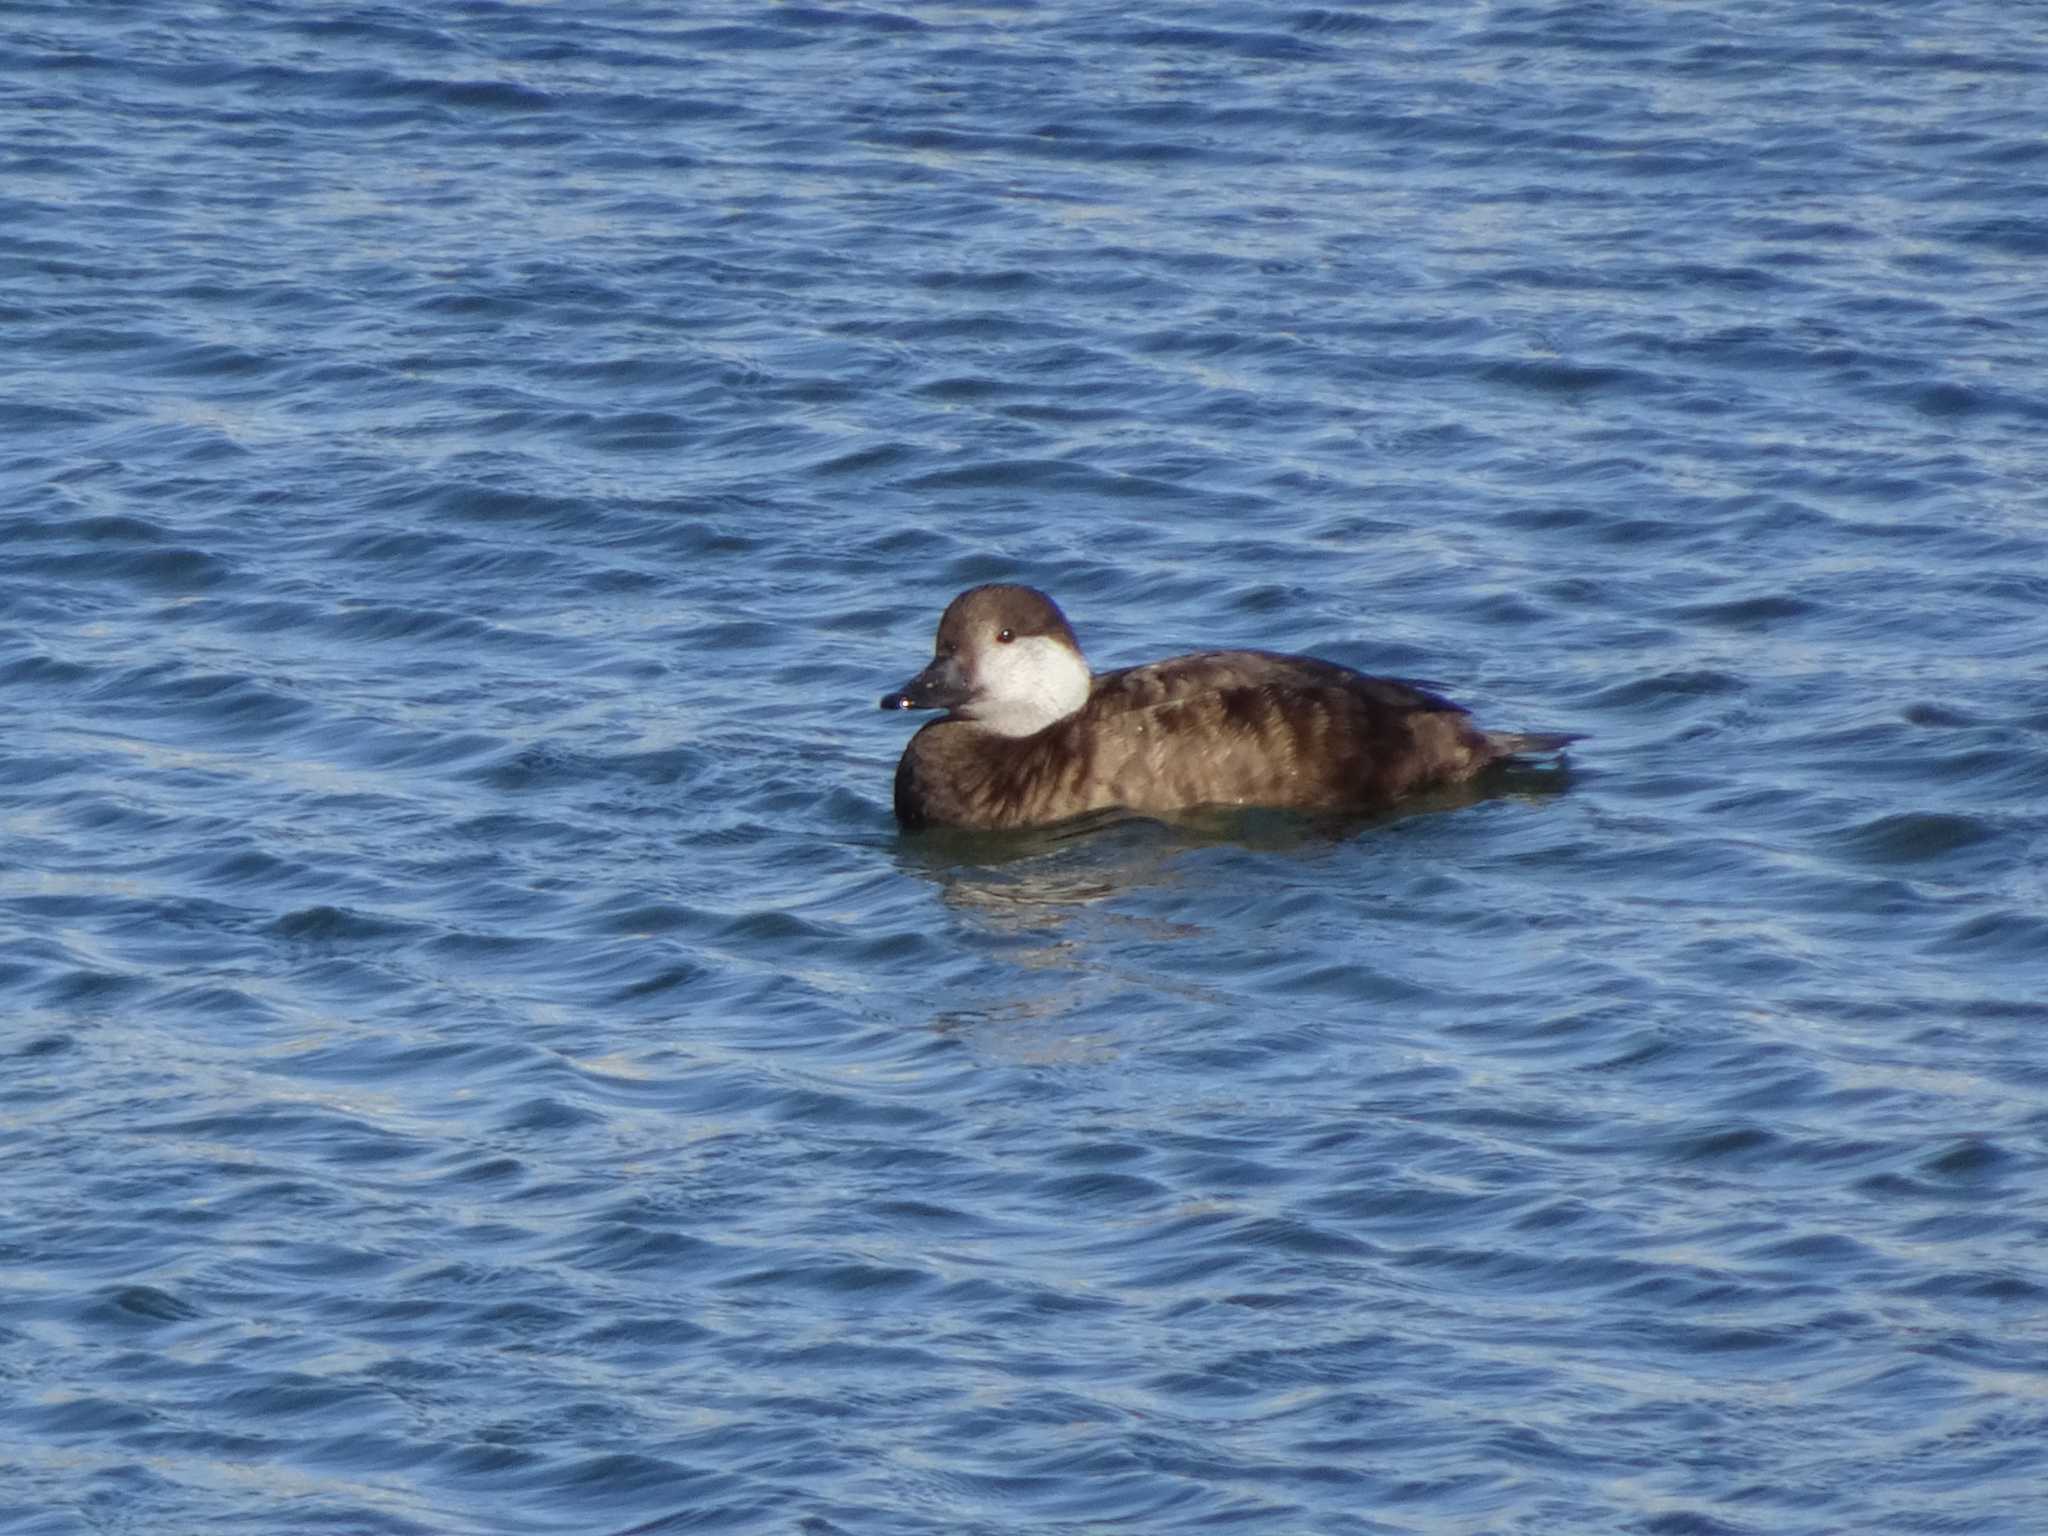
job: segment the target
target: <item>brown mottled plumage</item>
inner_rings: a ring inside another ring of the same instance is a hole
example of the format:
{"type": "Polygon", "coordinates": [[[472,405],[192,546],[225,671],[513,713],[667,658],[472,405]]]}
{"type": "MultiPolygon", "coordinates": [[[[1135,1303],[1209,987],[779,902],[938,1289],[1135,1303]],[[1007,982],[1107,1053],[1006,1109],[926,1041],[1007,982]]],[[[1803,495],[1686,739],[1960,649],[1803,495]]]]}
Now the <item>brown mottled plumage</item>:
{"type": "Polygon", "coordinates": [[[1314,811],[1362,811],[1381,807],[1415,790],[1462,780],[1511,755],[1555,751],[1576,736],[1486,734],[1457,705],[1419,687],[1311,658],[1254,651],[1202,652],[1092,677],[1070,627],[1053,600],[1029,587],[996,585],[973,588],[952,601],[941,620],[932,665],[882,702],[883,709],[944,708],[949,713],[916,733],[899,763],[894,795],[896,816],[907,829],[931,825],[990,830],[1041,826],[1109,807],[1162,816],[1219,804],[1314,811]]]}

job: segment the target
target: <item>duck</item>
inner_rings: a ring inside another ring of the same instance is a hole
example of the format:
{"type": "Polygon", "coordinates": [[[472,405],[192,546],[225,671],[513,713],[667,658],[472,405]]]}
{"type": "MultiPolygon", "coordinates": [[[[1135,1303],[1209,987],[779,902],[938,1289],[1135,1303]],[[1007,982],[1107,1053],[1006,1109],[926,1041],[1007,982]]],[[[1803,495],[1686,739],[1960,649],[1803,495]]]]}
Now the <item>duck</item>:
{"type": "Polygon", "coordinates": [[[1466,709],[1417,682],[1367,675],[1325,659],[1257,650],[1203,651],[1098,674],[1093,671],[1065,614],[1048,594],[1029,586],[997,582],[962,591],[942,612],[931,663],[879,702],[884,711],[944,711],[914,734],[898,763],[893,792],[894,815],[904,829],[1015,830],[1050,826],[1096,812],[1117,810],[1164,820],[1215,807],[1257,807],[1315,813],[1371,813],[1422,790],[1468,781],[1507,759],[1556,753],[1582,735],[1556,732],[1488,732],[1476,727],[1466,709]]]}

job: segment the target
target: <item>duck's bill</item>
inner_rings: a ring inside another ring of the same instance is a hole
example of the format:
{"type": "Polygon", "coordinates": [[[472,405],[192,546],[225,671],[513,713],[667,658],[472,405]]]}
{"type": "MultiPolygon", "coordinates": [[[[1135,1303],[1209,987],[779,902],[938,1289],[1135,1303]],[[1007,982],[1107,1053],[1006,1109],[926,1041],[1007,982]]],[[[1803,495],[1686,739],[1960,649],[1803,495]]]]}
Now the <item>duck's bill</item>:
{"type": "Polygon", "coordinates": [[[930,665],[895,691],[882,696],[878,706],[884,710],[954,709],[966,703],[971,693],[956,662],[950,658],[935,658],[930,665]]]}

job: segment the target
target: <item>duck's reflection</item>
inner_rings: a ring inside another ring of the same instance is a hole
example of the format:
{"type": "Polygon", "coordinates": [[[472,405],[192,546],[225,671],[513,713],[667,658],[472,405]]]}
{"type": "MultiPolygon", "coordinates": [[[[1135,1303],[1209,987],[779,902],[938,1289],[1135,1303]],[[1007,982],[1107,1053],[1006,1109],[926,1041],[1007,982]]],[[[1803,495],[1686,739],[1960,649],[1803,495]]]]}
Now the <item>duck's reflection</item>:
{"type": "MultiPolygon", "coordinates": [[[[937,1024],[948,1031],[975,1028],[1006,1038],[1030,1036],[1054,1018],[1076,1025],[1071,1041],[1095,1040],[1081,1055],[1113,1048],[1096,1020],[1123,1013],[1116,1000],[1173,998],[1198,1007],[1241,1007],[1246,1001],[1209,960],[1221,948],[1259,947],[1238,926],[1246,906],[1224,887],[1245,852],[1298,868],[1275,879],[1299,893],[1301,864],[1348,856],[1374,839],[1399,837],[1430,818],[1490,801],[1546,802],[1567,791],[1569,769],[1523,769],[1429,792],[1370,816],[1330,817],[1269,810],[1213,809],[1164,821],[1118,812],[1104,812],[1046,829],[1000,833],[937,831],[901,836],[895,854],[903,870],[935,884],[945,905],[993,940],[988,957],[1020,972],[1055,973],[1065,982],[1020,996],[991,974],[984,1007],[960,1007],[958,995],[937,1024]],[[1158,948],[1191,942],[1205,953],[1177,962],[1158,948]]],[[[1267,924],[1275,949],[1261,959],[1284,962],[1288,922],[1267,924]]]]}

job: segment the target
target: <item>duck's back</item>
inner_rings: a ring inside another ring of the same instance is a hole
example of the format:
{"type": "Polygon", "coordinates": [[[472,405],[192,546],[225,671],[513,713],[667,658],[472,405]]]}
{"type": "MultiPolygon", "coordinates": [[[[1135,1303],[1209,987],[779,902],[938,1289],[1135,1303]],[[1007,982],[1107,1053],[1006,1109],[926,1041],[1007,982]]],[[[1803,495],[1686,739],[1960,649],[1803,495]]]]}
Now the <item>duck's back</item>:
{"type": "Polygon", "coordinates": [[[1212,804],[1251,804],[1301,809],[1362,809],[1384,804],[1419,786],[1470,772],[1485,751],[1485,741],[1460,707],[1422,688],[1306,657],[1239,651],[1195,654],[1104,675],[1073,725],[1096,738],[1097,776],[1107,784],[1109,802],[1152,813],[1212,804]]]}
{"type": "Polygon", "coordinates": [[[920,732],[898,771],[896,806],[908,825],[938,823],[989,828],[1041,825],[1113,806],[1163,816],[1211,805],[1255,805],[1306,810],[1364,810],[1383,805],[1414,789],[1465,778],[1501,754],[1458,706],[1422,688],[1310,658],[1247,650],[1189,655],[1099,675],[1083,708],[1031,737],[1005,739],[960,721],[937,721],[920,732]]]}

